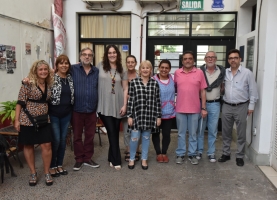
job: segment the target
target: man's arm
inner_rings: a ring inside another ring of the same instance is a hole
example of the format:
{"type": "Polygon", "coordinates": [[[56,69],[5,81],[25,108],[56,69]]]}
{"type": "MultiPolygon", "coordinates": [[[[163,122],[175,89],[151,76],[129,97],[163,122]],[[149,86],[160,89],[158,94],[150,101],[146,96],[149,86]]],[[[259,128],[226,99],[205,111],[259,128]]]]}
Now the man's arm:
{"type": "Polygon", "coordinates": [[[205,118],[207,116],[206,103],[206,93],[205,89],[201,89],[200,93],[201,91],[201,103],[202,107],[201,108],[201,112],[202,118],[205,118]]]}

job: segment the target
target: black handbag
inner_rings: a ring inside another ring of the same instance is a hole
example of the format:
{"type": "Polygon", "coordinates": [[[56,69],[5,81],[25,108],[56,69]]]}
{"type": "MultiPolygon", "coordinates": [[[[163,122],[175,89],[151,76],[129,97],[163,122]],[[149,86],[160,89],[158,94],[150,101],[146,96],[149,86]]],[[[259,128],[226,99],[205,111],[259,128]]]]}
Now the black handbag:
{"type": "MultiPolygon", "coordinates": [[[[26,107],[26,105],[22,106],[22,107],[27,116],[34,126],[37,132],[39,128],[44,127],[48,124],[48,114],[41,115],[34,117],[30,114],[26,107]]],[[[39,100],[28,99],[27,101],[29,101],[39,103],[47,103],[46,99],[47,91],[47,84],[45,84],[45,92],[46,93],[42,94],[42,98],[39,100]]]]}
{"type": "Polygon", "coordinates": [[[48,114],[41,115],[34,117],[32,116],[26,108],[27,107],[23,108],[24,111],[34,126],[37,132],[39,128],[44,127],[48,124],[48,114]]]}

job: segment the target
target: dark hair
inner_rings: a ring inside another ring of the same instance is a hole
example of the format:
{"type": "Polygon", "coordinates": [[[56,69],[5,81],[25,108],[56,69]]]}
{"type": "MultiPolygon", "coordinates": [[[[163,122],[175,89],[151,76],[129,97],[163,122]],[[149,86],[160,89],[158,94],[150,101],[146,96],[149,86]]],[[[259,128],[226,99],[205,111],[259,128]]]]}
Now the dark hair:
{"type": "Polygon", "coordinates": [[[117,72],[121,73],[123,72],[122,61],[121,54],[118,48],[116,47],[118,46],[112,45],[108,45],[105,50],[102,63],[103,63],[103,68],[105,72],[110,71],[111,68],[108,57],[108,52],[110,48],[114,48],[117,54],[116,64],[116,68],[117,72]]]}
{"type": "Polygon", "coordinates": [[[56,73],[58,70],[58,66],[57,68],[58,64],[59,64],[63,62],[63,61],[67,61],[69,65],[69,68],[66,73],[67,75],[70,71],[71,64],[68,57],[69,56],[67,56],[63,54],[59,56],[58,56],[55,63],[56,68],[55,71],[56,73]]]}
{"type": "Polygon", "coordinates": [[[161,64],[165,63],[169,65],[169,66],[171,70],[171,62],[168,60],[162,60],[159,64],[158,68],[160,68],[161,64]]]}
{"type": "Polygon", "coordinates": [[[187,54],[193,55],[192,56],[195,62],[195,57],[193,52],[191,51],[185,51],[182,55],[182,59],[183,61],[183,56],[187,54]]]}
{"type": "Polygon", "coordinates": [[[230,54],[235,53],[237,53],[241,59],[240,51],[237,49],[231,49],[227,54],[227,58],[228,58],[230,54]]]}
{"type": "Polygon", "coordinates": [[[137,63],[136,57],[133,55],[129,55],[126,57],[126,61],[127,63],[127,59],[130,58],[134,58],[135,62],[137,63]]]}

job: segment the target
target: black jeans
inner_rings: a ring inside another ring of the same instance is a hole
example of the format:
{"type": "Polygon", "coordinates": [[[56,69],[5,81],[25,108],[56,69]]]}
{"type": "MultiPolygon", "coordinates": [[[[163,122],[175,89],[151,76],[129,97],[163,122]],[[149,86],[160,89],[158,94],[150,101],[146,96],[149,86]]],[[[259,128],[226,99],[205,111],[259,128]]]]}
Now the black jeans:
{"type": "Polygon", "coordinates": [[[109,144],[108,161],[112,163],[113,165],[114,166],[121,165],[121,157],[119,145],[119,137],[120,125],[121,119],[110,116],[106,116],[101,114],[99,114],[99,116],[105,127],[107,131],[109,142],[109,144]]]}
{"type": "Polygon", "coordinates": [[[152,141],[157,155],[162,154],[166,154],[168,149],[168,147],[170,143],[171,138],[170,137],[172,123],[175,121],[175,118],[170,118],[172,119],[162,119],[162,120],[161,124],[160,129],[162,129],[162,137],[163,135],[162,142],[162,150],[161,152],[160,143],[160,132],[152,134],[152,141]]]}

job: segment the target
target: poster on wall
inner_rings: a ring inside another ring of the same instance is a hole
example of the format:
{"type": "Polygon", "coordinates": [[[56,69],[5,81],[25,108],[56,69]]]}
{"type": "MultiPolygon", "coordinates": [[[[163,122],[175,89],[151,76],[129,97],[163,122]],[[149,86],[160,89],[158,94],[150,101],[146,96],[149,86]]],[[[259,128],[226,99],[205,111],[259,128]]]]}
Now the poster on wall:
{"type": "Polygon", "coordinates": [[[255,37],[250,37],[252,38],[248,38],[247,41],[247,51],[246,64],[246,68],[247,68],[253,72],[254,60],[254,45],[255,37]]]}
{"type": "Polygon", "coordinates": [[[16,57],[15,46],[8,45],[4,45],[0,44],[0,69],[5,70],[7,70],[7,73],[13,73],[13,69],[16,68],[16,57]]]}
{"type": "Polygon", "coordinates": [[[4,68],[5,70],[7,65],[6,54],[6,49],[5,45],[1,45],[0,43],[0,69],[4,70],[4,68]]]}
{"type": "Polygon", "coordinates": [[[25,43],[25,54],[27,55],[31,55],[31,44],[29,43],[25,43]]]}

